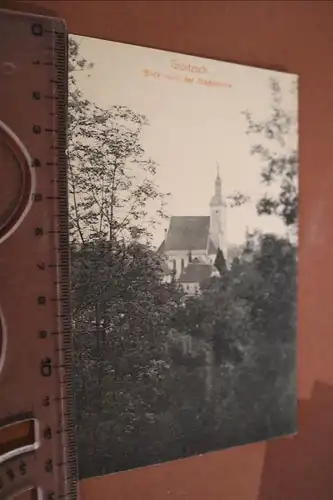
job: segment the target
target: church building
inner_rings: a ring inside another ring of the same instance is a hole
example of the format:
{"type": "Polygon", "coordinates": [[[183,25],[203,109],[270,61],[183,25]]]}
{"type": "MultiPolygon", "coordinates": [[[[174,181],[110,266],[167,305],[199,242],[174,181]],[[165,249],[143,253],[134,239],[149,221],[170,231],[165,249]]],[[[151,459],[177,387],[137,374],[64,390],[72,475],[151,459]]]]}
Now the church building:
{"type": "Polygon", "coordinates": [[[223,197],[221,178],[217,169],[214,193],[209,205],[210,216],[172,216],[164,239],[157,252],[164,257],[165,269],[164,281],[170,281],[175,278],[182,284],[184,291],[191,295],[199,292],[201,283],[213,276],[219,274],[214,265],[218,249],[222,250],[225,259],[227,259],[226,222],[226,203],[223,197]]]}

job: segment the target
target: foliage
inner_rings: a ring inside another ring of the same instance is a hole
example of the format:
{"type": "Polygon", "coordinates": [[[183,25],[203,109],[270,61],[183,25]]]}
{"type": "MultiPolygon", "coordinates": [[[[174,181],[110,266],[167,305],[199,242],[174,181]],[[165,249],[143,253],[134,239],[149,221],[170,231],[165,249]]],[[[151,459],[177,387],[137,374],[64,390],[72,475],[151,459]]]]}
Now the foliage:
{"type": "Polygon", "coordinates": [[[216,254],[215,262],[214,260],[214,265],[219,272],[221,276],[222,276],[226,269],[226,263],[224,255],[221,249],[219,247],[216,254]]]}
{"type": "Polygon", "coordinates": [[[77,84],[77,73],[88,70],[92,67],[83,59],[79,58],[77,42],[70,38],[69,49],[70,88],[68,106],[69,121],[68,132],[69,182],[71,235],[74,242],[82,243],[88,239],[105,238],[111,240],[116,237],[139,236],[148,232],[148,226],[153,227],[157,220],[147,219],[146,203],[152,200],[158,203],[157,216],[164,217],[165,195],[160,192],[154,180],[157,164],[146,155],[140,140],[143,128],[149,125],[147,118],[125,106],[114,106],[104,109],[85,99],[77,84]]]}
{"type": "Polygon", "coordinates": [[[165,285],[161,283],[161,266],[155,252],[136,241],[111,247],[110,242],[99,241],[73,252],[73,295],[74,341],[76,364],[76,395],[79,402],[78,412],[80,447],[82,454],[82,472],[91,465],[90,459],[96,447],[103,458],[112,460],[114,450],[121,445],[128,445],[144,426],[154,421],[156,408],[162,409],[165,404],[164,399],[169,397],[160,387],[170,368],[170,363],[165,351],[165,343],[174,310],[182,296],[175,284],[165,285]],[[100,286],[104,283],[103,296],[100,295],[100,286]],[[106,432],[110,437],[106,441],[106,432]],[[84,254],[79,259],[77,254],[84,254]]]}
{"type": "MultiPolygon", "coordinates": [[[[278,194],[267,193],[257,202],[257,210],[259,214],[271,215],[275,214],[279,216],[287,226],[294,226],[297,222],[298,198],[298,184],[297,180],[298,168],[298,159],[297,144],[294,138],[297,130],[297,118],[296,109],[289,109],[284,107],[283,96],[281,86],[276,78],[271,78],[270,85],[272,103],[269,116],[262,120],[257,120],[249,110],[244,113],[247,125],[247,134],[254,136],[256,143],[252,146],[251,153],[259,157],[263,166],[261,173],[261,177],[263,184],[269,187],[277,183],[279,187],[278,194]]],[[[239,206],[249,201],[249,198],[240,193],[236,193],[232,200],[234,206],[239,206]]],[[[295,94],[296,86],[291,86],[290,93],[295,94]]]]}

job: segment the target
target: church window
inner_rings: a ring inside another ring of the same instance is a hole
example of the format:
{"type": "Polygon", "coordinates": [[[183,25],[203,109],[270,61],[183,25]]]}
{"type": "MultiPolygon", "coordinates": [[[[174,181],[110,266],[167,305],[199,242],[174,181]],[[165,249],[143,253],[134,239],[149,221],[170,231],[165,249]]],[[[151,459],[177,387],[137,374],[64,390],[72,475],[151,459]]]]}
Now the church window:
{"type": "Polygon", "coordinates": [[[181,271],[185,270],[184,269],[184,260],[182,257],[181,262],[181,271]]]}
{"type": "Polygon", "coordinates": [[[176,271],[176,259],[173,259],[173,270],[176,271]]]}

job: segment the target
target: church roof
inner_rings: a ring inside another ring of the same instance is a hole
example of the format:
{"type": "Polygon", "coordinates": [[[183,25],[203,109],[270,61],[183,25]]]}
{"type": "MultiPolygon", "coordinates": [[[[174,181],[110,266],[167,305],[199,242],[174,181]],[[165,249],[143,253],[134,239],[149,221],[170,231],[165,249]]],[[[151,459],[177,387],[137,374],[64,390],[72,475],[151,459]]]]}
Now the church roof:
{"type": "Polygon", "coordinates": [[[172,216],[170,222],[169,230],[168,230],[164,244],[164,251],[176,251],[183,250],[187,251],[192,250],[206,250],[209,236],[210,220],[210,216],[172,216]]]}
{"type": "Polygon", "coordinates": [[[157,254],[162,255],[163,255],[163,254],[165,250],[165,241],[164,239],[160,245],[157,250],[157,254]]]}
{"type": "Polygon", "coordinates": [[[184,270],[180,276],[179,282],[184,283],[200,283],[210,278],[213,270],[213,266],[208,264],[190,263],[184,270]]]}

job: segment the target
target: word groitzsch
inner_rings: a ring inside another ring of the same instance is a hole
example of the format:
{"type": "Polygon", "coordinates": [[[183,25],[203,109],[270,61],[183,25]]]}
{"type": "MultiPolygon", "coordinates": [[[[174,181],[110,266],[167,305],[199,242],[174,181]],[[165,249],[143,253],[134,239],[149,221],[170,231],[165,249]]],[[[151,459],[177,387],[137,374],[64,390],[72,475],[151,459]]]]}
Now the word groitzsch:
{"type": "Polygon", "coordinates": [[[193,73],[208,73],[207,67],[203,66],[199,66],[193,65],[186,63],[181,63],[176,60],[172,60],[171,63],[172,68],[179,71],[185,71],[193,73]]]}

